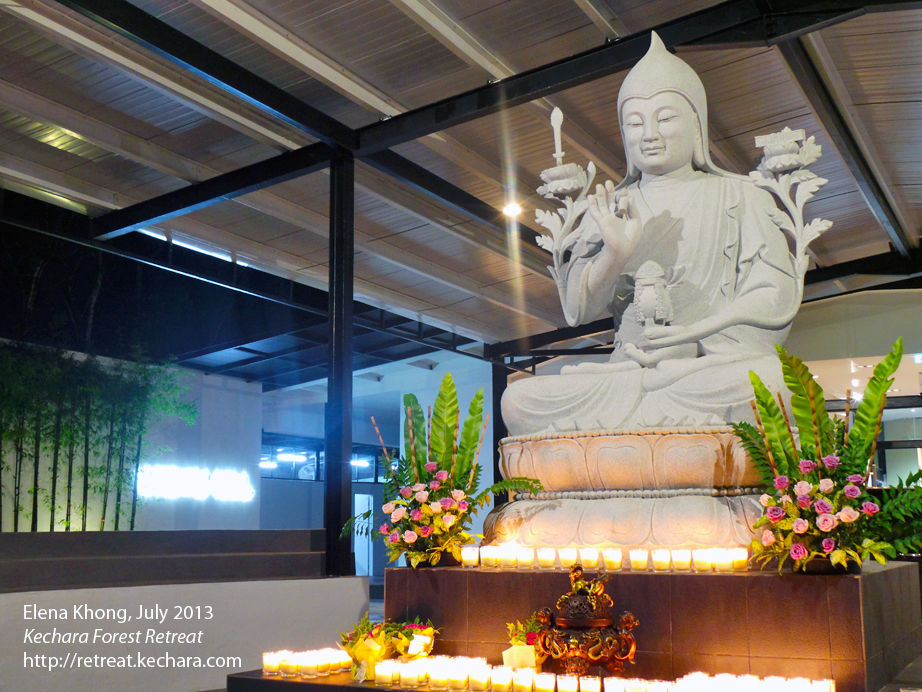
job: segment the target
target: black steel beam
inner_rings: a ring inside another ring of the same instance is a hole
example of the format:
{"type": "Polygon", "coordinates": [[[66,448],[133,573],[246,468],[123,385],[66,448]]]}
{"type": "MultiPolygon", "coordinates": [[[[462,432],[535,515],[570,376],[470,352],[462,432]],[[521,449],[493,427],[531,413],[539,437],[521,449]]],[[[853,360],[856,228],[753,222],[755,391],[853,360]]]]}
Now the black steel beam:
{"type": "MultiPolygon", "coordinates": [[[[909,395],[905,396],[899,396],[887,397],[885,407],[886,410],[906,408],[922,408],[922,395],[909,395]]],[[[825,404],[827,411],[834,412],[844,412],[845,408],[845,400],[833,399],[835,400],[826,400],[825,404]]],[[[853,403],[850,407],[851,411],[856,410],[853,403]]]]}
{"type": "Polygon", "coordinates": [[[792,75],[797,82],[824,129],[855,180],[871,212],[887,233],[894,248],[905,257],[909,257],[910,251],[914,246],[907,229],[903,228],[867,162],[848,126],[839,111],[801,41],[797,40],[780,43],[778,47],[792,75]]]}
{"type": "Polygon", "coordinates": [[[187,214],[198,209],[228,200],[326,168],[336,152],[334,148],[322,143],[316,143],[209,179],[97,217],[93,220],[97,240],[108,240],[156,223],[187,214]]]}
{"type": "Polygon", "coordinates": [[[912,251],[906,256],[897,251],[893,251],[811,270],[806,273],[805,280],[805,285],[812,285],[860,275],[890,275],[902,277],[911,277],[922,275],[922,251],[917,249],[912,251]]]}
{"type": "Polygon", "coordinates": [[[350,150],[355,148],[355,133],[352,129],[180,32],[164,22],[123,0],[58,0],[61,4],[102,25],[226,91],[269,113],[292,126],[330,145],[350,150]]]}
{"type": "Polygon", "coordinates": [[[354,574],[354,557],[351,550],[351,537],[341,538],[340,531],[352,514],[351,469],[352,441],[352,379],[354,220],[354,161],[350,155],[332,161],[330,174],[329,313],[328,391],[325,413],[325,484],[324,525],[326,536],[328,574],[335,576],[354,574]]]}

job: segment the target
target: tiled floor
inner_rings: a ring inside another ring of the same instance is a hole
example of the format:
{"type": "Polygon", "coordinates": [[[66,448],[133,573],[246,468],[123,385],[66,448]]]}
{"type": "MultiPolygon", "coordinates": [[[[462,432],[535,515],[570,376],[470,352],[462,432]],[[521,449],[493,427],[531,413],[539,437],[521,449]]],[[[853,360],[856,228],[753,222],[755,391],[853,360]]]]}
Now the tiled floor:
{"type": "Polygon", "coordinates": [[[902,671],[896,677],[890,684],[884,686],[880,692],[922,692],[922,655],[902,671]]]}

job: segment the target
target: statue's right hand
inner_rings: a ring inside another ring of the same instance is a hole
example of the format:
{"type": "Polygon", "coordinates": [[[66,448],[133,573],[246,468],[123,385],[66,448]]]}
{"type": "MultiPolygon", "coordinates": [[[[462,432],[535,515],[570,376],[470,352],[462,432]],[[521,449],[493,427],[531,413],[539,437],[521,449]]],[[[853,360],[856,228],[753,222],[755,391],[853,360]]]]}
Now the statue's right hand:
{"type": "Polygon", "coordinates": [[[634,202],[630,194],[615,189],[611,181],[607,181],[605,186],[597,185],[595,194],[587,197],[589,214],[599,227],[605,245],[618,256],[626,258],[632,254],[639,241],[641,233],[641,221],[634,202]]]}

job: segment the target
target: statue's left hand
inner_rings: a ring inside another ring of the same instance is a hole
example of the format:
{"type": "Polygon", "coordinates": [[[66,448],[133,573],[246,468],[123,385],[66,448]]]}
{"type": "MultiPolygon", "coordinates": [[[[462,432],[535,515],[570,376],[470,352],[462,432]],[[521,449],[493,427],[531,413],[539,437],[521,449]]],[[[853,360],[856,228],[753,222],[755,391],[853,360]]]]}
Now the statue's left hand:
{"type": "Polygon", "coordinates": [[[644,329],[644,335],[648,340],[647,344],[650,348],[657,349],[684,344],[697,342],[703,336],[687,327],[679,325],[669,325],[667,326],[654,326],[644,329]]]}

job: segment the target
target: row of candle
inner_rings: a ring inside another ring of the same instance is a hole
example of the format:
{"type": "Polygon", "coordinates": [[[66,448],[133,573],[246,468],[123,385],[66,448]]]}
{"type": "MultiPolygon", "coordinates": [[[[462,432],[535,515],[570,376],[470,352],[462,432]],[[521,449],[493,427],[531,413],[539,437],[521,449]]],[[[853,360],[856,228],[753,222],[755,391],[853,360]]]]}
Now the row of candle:
{"type": "Polygon", "coordinates": [[[263,653],[263,674],[269,676],[280,675],[284,677],[308,679],[350,670],[352,662],[351,658],[345,651],[329,648],[324,649],[295,652],[287,650],[263,653]]]}
{"type": "MultiPolygon", "coordinates": [[[[597,570],[601,566],[610,571],[620,570],[624,565],[622,548],[599,549],[595,548],[533,548],[520,546],[514,543],[462,547],[462,565],[466,567],[533,569],[537,558],[537,566],[542,569],[555,569],[558,563],[563,570],[578,563],[585,569],[597,570]]],[[[726,572],[745,571],[748,567],[748,550],[744,548],[710,548],[693,550],[683,549],[632,549],[627,551],[631,571],[671,571],[726,572]]]]}

